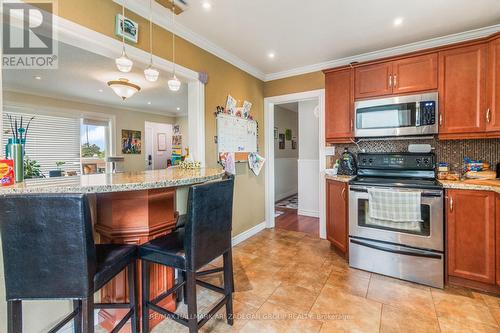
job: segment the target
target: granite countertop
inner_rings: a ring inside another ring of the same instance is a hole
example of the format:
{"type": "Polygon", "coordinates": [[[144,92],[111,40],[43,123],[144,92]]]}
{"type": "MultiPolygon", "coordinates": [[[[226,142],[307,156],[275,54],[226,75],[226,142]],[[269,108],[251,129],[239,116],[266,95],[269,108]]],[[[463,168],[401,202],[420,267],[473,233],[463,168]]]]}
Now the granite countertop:
{"type": "Polygon", "coordinates": [[[492,191],[500,194],[500,180],[482,180],[469,179],[465,180],[455,181],[439,180],[445,189],[455,189],[476,190],[492,191]]]}
{"type": "Polygon", "coordinates": [[[131,172],[127,172],[112,174],[98,174],[67,177],[58,177],[29,180],[10,186],[0,187],[0,195],[16,194],[23,193],[103,193],[155,189],[190,185],[220,178],[224,175],[223,168],[182,169],[175,167],[161,170],[131,172]]]}
{"type": "Polygon", "coordinates": [[[353,179],[356,176],[340,175],[333,176],[331,175],[325,174],[325,178],[328,180],[331,180],[340,182],[344,182],[346,183],[353,179]]]}

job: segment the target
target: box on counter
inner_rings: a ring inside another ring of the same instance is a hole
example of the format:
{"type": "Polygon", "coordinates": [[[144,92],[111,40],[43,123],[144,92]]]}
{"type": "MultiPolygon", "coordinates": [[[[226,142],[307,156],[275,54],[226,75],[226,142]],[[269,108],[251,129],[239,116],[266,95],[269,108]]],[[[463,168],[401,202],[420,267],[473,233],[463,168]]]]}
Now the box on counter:
{"type": "Polygon", "coordinates": [[[0,186],[6,186],[13,185],[15,181],[14,176],[14,165],[13,160],[0,160],[0,186]]]}

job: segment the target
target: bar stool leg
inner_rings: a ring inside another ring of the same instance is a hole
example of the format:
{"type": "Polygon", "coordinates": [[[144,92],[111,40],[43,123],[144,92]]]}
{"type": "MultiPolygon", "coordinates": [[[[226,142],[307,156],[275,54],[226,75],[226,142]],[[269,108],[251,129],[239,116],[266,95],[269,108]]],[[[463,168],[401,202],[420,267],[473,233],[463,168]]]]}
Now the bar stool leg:
{"type": "Polygon", "coordinates": [[[73,300],[73,310],[78,310],[78,312],[74,319],[74,330],[73,328],[74,333],[82,333],[82,304],[81,300],[73,300]]]}
{"type": "Polygon", "coordinates": [[[149,322],[149,310],[147,302],[149,302],[150,288],[150,271],[149,262],[143,260],[141,261],[142,265],[142,333],[150,333],[149,322]]]}
{"type": "Polygon", "coordinates": [[[128,273],[129,295],[129,301],[130,305],[133,310],[133,313],[131,319],[131,333],[137,333],[140,331],[138,317],[137,295],[136,280],[136,264],[135,259],[128,267],[128,273]]]}
{"type": "MultiPolygon", "coordinates": [[[[183,287],[183,300],[184,304],[188,305],[188,301],[186,296],[188,292],[187,289],[188,287],[186,282],[183,287]]],[[[183,271],[181,272],[183,281],[186,281],[186,273],[187,272],[183,271]]]]}
{"type": "Polygon", "coordinates": [[[85,333],[94,333],[94,304],[93,295],[90,296],[82,300],[81,315],[82,313],[82,331],[85,333]]]}
{"type": "Polygon", "coordinates": [[[11,301],[8,301],[7,311],[8,313],[8,333],[22,333],[22,302],[19,300],[15,300],[11,301]]]}
{"type": "Polygon", "coordinates": [[[232,326],[234,322],[232,293],[234,289],[233,281],[232,256],[232,251],[230,248],[223,256],[224,281],[224,286],[225,296],[227,300],[226,303],[226,313],[227,323],[232,326]]]}
{"type": "Polygon", "coordinates": [[[198,318],[197,311],[196,288],[196,272],[186,271],[186,293],[184,296],[187,300],[188,312],[188,321],[189,333],[198,333],[198,318]]]}

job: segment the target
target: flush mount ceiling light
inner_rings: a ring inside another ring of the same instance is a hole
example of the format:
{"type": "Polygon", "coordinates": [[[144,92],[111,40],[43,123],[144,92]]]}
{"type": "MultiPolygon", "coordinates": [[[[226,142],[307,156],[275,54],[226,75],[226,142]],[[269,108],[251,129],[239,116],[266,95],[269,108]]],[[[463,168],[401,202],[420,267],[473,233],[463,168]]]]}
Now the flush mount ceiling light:
{"type": "Polygon", "coordinates": [[[170,90],[175,92],[179,91],[181,84],[181,83],[177,78],[175,72],[176,72],[175,53],[175,38],[176,36],[174,32],[175,30],[175,0],[172,0],[172,28],[173,26],[172,33],[172,37],[173,67],[173,76],[168,82],[168,86],[170,90]]]}
{"type": "Polygon", "coordinates": [[[115,60],[115,63],[119,71],[122,72],[127,73],[131,71],[133,66],[133,61],[127,56],[125,48],[125,28],[124,30],[125,22],[125,11],[124,2],[126,1],[123,1],[122,6],[122,12],[121,27],[120,27],[122,34],[122,53],[120,57],[115,60]]]}
{"type": "Polygon", "coordinates": [[[269,54],[268,52],[268,58],[273,59],[275,58],[275,53],[274,52],[270,52],[269,54]]]}
{"type": "Polygon", "coordinates": [[[115,94],[122,98],[122,100],[125,100],[131,97],[141,90],[140,86],[137,85],[129,82],[130,81],[124,78],[120,78],[120,79],[108,82],[108,86],[115,92],[115,94]]]}
{"type": "Polygon", "coordinates": [[[158,80],[159,76],[159,71],[153,67],[153,38],[152,9],[152,0],[150,0],[150,4],[149,2],[150,8],[149,24],[150,50],[150,63],[149,67],[144,70],[144,74],[147,81],[151,82],[155,82],[158,80]]]}
{"type": "Polygon", "coordinates": [[[206,10],[207,10],[207,11],[211,9],[212,6],[210,2],[209,1],[205,1],[202,3],[202,7],[206,10]]]}
{"type": "Polygon", "coordinates": [[[397,17],[399,18],[394,19],[393,25],[396,27],[401,26],[404,20],[402,17],[397,17]]]}

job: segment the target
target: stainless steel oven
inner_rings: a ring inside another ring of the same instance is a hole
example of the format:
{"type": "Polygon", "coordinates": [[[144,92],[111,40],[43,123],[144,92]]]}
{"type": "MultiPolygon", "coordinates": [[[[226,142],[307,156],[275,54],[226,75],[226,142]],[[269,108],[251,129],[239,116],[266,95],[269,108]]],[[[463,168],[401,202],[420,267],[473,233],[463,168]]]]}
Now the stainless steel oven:
{"type": "Polygon", "coordinates": [[[438,92],[413,95],[399,96],[379,99],[365,100],[359,101],[355,103],[355,137],[382,137],[401,136],[432,135],[438,133],[438,92]]]}

